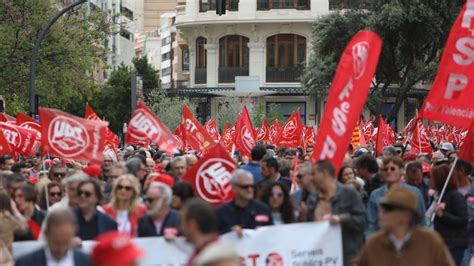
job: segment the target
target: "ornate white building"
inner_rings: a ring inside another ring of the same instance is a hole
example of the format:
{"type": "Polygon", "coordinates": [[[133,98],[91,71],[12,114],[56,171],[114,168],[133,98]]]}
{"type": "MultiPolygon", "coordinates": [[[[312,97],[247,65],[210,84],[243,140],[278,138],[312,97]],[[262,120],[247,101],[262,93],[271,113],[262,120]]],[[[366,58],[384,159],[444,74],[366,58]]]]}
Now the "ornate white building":
{"type": "MultiPolygon", "coordinates": [[[[215,10],[216,0],[187,0],[185,5],[178,5],[177,9],[176,26],[183,38],[187,40],[190,60],[190,88],[193,92],[206,93],[212,96],[227,95],[245,96],[252,104],[263,100],[267,104],[278,103],[283,117],[288,117],[293,110],[300,108],[303,122],[310,125],[315,123],[317,108],[315,98],[303,94],[299,78],[310,57],[312,28],[314,21],[321,15],[329,13],[329,0],[226,0],[226,15],[218,16],[215,10]]],[[[215,117],[216,111],[215,97],[210,97],[210,115],[215,117]]]]}

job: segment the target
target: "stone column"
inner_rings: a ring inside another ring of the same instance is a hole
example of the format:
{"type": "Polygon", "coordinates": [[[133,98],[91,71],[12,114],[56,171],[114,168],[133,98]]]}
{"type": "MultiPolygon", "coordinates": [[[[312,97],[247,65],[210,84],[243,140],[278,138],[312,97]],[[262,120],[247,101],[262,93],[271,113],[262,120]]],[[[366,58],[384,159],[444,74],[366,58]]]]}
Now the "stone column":
{"type": "Polygon", "coordinates": [[[265,67],[266,63],[265,56],[265,45],[264,43],[256,42],[250,42],[248,43],[249,51],[249,76],[259,76],[260,80],[260,85],[262,85],[265,81],[265,67]]]}
{"type": "Polygon", "coordinates": [[[207,87],[217,87],[218,79],[218,58],[217,53],[218,49],[218,45],[214,44],[207,44],[204,46],[207,52],[207,87]]]}

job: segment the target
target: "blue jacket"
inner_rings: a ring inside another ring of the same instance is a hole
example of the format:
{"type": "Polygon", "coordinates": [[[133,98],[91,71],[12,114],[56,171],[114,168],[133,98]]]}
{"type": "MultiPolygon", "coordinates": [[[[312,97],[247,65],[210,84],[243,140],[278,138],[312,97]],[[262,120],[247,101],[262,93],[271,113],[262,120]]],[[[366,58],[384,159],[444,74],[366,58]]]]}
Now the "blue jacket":
{"type": "MultiPolygon", "coordinates": [[[[115,231],[118,229],[118,225],[116,221],[108,215],[98,210],[95,211],[97,212],[93,215],[97,215],[98,218],[97,223],[97,236],[94,237],[96,237],[104,233],[111,231],[115,231]]],[[[78,207],[77,209],[76,207],[75,212],[77,218],[78,220],[80,215],[81,217],[81,211],[78,207]]],[[[79,233],[79,229],[78,227],[78,231],[79,233]]]]}
{"type": "MultiPolygon", "coordinates": [[[[45,249],[43,248],[37,250],[23,256],[17,259],[15,263],[16,266],[31,266],[33,265],[38,266],[47,266],[47,261],[45,251],[45,249]]],[[[70,265],[73,266],[87,266],[92,265],[88,255],[76,250],[73,250],[74,264],[76,265],[70,265]]]]}
{"type": "Polygon", "coordinates": [[[236,205],[234,200],[233,200],[217,208],[217,215],[219,222],[219,230],[221,234],[231,231],[231,228],[236,225],[240,225],[242,228],[249,229],[254,229],[259,226],[273,225],[273,221],[270,208],[266,204],[256,200],[251,200],[248,205],[244,209],[236,205]]]}
{"type": "MultiPolygon", "coordinates": [[[[379,227],[378,222],[378,211],[379,205],[381,198],[387,194],[388,190],[388,186],[385,184],[372,192],[369,199],[367,209],[368,219],[369,225],[365,233],[367,236],[378,231],[379,227]]],[[[424,199],[419,189],[415,187],[405,183],[400,183],[400,187],[409,189],[417,195],[418,199],[418,211],[422,217],[422,222],[421,220],[420,225],[426,226],[427,224],[425,218],[424,219],[425,213],[425,208],[424,199]]]]}
{"type": "Polygon", "coordinates": [[[180,221],[180,217],[178,212],[174,210],[170,210],[169,212],[163,221],[160,231],[158,235],[153,219],[152,215],[146,215],[140,218],[138,222],[138,237],[148,237],[163,236],[167,229],[172,229],[177,231],[178,233],[180,221]]]}
{"type": "Polygon", "coordinates": [[[241,169],[248,171],[252,174],[254,178],[254,182],[257,183],[264,179],[261,173],[261,165],[257,163],[250,162],[247,164],[242,166],[241,169]]]}

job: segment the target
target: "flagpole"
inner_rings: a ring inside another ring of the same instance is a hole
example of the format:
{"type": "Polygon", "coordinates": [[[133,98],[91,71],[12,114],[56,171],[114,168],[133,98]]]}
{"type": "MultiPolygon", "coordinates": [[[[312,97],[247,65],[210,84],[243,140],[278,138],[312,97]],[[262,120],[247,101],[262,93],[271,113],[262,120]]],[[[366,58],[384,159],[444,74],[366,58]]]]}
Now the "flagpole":
{"type": "MultiPolygon", "coordinates": [[[[451,178],[455,167],[458,161],[458,157],[456,157],[452,165],[447,178],[445,182],[442,190],[438,199],[437,204],[437,205],[441,203],[442,197],[443,197],[451,178]]],[[[436,212],[434,211],[431,217],[431,222],[432,224],[434,220],[436,215],[436,212]]],[[[436,206],[435,207],[436,209],[436,206]]]]}

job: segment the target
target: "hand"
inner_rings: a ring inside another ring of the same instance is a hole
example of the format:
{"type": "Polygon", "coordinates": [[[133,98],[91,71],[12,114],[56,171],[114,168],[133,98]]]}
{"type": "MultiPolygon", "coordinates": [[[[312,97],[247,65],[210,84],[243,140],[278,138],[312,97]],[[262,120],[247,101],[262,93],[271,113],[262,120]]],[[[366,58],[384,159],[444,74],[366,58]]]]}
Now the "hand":
{"type": "Polygon", "coordinates": [[[435,212],[438,217],[442,217],[444,210],[446,206],[446,204],[444,203],[441,203],[437,204],[435,208],[435,212]]]}
{"type": "Polygon", "coordinates": [[[169,242],[171,242],[175,241],[177,237],[176,234],[177,233],[169,233],[165,232],[164,235],[163,234],[165,240],[169,242]]]}
{"type": "Polygon", "coordinates": [[[71,241],[71,248],[77,248],[82,246],[82,239],[78,237],[74,237],[71,241]]]}
{"type": "Polygon", "coordinates": [[[331,215],[330,219],[329,220],[331,225],[337,225],[341,223],[341,217],[338,215],[331,215]]]}
{"type": "Polygon", "coordinates": [[[14,214],[18,214],[20,213],[17,207],[16,202],[12,199],[11,198],[10,202],[12,210],[14,214]]]}
{"type": "Polygon", "coordinates": [[[234,225],[231,229],[231,231],[235,232],[237,234],[238,238],[242,238],[243,236],[243,230],[241,226],[237,225],[235,227],[234,225]]]}

